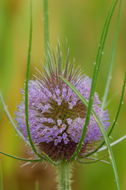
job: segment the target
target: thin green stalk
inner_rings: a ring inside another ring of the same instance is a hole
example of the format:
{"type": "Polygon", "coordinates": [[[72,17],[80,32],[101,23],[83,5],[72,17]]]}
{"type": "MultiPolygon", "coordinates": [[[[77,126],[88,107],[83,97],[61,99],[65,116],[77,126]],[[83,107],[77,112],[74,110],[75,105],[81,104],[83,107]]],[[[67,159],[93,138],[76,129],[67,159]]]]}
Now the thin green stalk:
{"type": "Polygon", "coordinates": [[[113,68],[116,54],[117,47],[117,43],[119,34],[120,23],[121,19],[119,18],[121,18],[122,6],[122,0],[120,0],[119,7],[119,9],[117,17],[115,29],[115,33],[113,38],[112,47],[112,51],[109,64],[108,70],[107,74],[106,81],[105,89],[102,103],[102,109],[104,109],[106,104],[106,101],[107,99],[110,86],[110,84],[112,77],[113,68]]]}
{"type": "MultiPolygon", "coordinates": [[[[11,124],[14,128],[19,137],[20,137],[29,145],[30,145],[28,140],[27,142],[26,140],[22,134],[18,129],[9,112],[7,107],[1,94],[0,92],[0,99],[4,110],[7,116],[9,121],[10,121],[11,124]]],[[[32,162],[43,161],[42,159],[37,159],[33,160],[22,158],[17,157],[3,152],[0,152],[0,154],[2,154],[6,156],[10,157],[17,160],[24,161],[32,162]]]]}
{"type": "Polygon", "coordinates": [[[58,190],[72,190],[71,187],[71,179],[72,175],[71,172],[72,172],[71,168],[71,164],[64,161],[64,162],[61,163],[58,167],[58,174],[57,178],[58,186],[58,190]]]}
{"type": "MultiPolygon", "coordinates": [[[[1,94],[0,92],[0,99],[4,110],[7,116],[7,117],[11,124],[14,128],[16,132],[18,135],[19,136],[25,141],[25,139],[21,132],[19,131],[16,125],[11,116],[5,103],[2,95],[1,94]]],[[[26,141],[27,144],[30,144],[28,143],[30,142],[26,141]]]]}
{"type": "Polygon", "coordinates": [[[86,158],[93,161],[86,161],[79,159],[77,161],[82,164],[91,164],[99,162],[99,161],[105,163],[105,164],[109,164],[111,163],[107,161],[102,159],[103,158],[99,159],[98,159],[94,157],[90,157],[86,158]]]}
{"type": "MultiPolygon", "coordinates": [[[[86,134],[88,125],[90,120],[90,117],[92,109],[93,102],[96,85],[98,74],[100,68],[103,52],[104,49],[107,36],[109,27],[110,25],[111,19],[113,15],[115,8],[117,4],[118,0],[114,1],[106,19],[105,23],[101,37],[100,43],[99,45],[98,52],[96,58],[96,63],[94,68],[93,77],[90,94],[89,100],[88,107],[87,111],[85,124],[83,128],[81,137],[77,147],[71,159],[74,160],[80,151],[83,143],[84,138],[86,134]]],[[[99,123],[101,127],[100,128],[102,134],[107,145],[109,154],[113,169],[116,183],[117,187],[118,190],[120,189],[120,187],[118,175],[115,161],[114,157],[110,144],[108,137],[106,133],[106,132],[102,126],[102,125],[101,121],[98,120],[97,122],[99,123]]]]}
{"type": "Polygon", "coordinates": [[[27,131],[28,139],[33,151],[39,158],[44,159],[45,159],[54,165],[57,165],[57,163],[55,162],[45,154],[44,153],[39,154],[33,141],[31,136],[29,124],[29,108],[28,103],[29,105],[28,89],[29,82],[30,70],[31,59],[32,43],[32,2],[31,0],[30,7],[30,27],[29,36],[29,40],[28,55],[27,60],[26,75],[25,90],[25,111],[26,127],[27,131]]]}
{"type": "Polygon", "coordinates": [[[99,46],[98,48],[98,52],[96,58],[96,63],[94,67],[92,83],[91,87],[89,100],[87,112],[86,117],[85,124],[83,128],[81,137],[76,149],[71,159],[74,160],[80,151],[82,146],[85,135],[86,135],[87,129],[90,119],[91,112],[94,98],[94,96],[96,85],[97,80],[100,67],[102,58],[103,52],[104,49],[107,36],[110,24],[115,8],[117,4],[118,0],[114,0],[112,4],[112,6],[109,12],[108,13],[103,29],[101,37],[99,46]]]}
{"type": "MultiPolygon", "coordinates": [[[[126,139],[126,135],[123,136],[110,144],[111,147],[116,145],[126,139]]],[[[107,146],[104,146],[97,151],[99,152],[103,151],[107,149],[107,146]]]]}
{"type": "MultiPolygon", "coordinates": [[[[100,127],[101,132],[103,136],[108,149],[109,155],[110,160],[113,168],[115,178],[116,186],[117,184],[117,189],[120,190],[120,186],[118,174],[116,164],[113,153],[112,148],[111,148],[109,139],[107,134],[104,128],[102,127],[100,127]]],[[[100,125],[103,123],[99,122],[100,125]]]]}
{"type": "Polygon", "coordinates": [[[48,10],[48,0],[43,0],[43,6],[44,20],[44,39],[45,53],[46,60],[48,60],[48,53],[49,39],[49,25],[48,10]]]}
{"type": "MultiPolygon", "coordinates": [[[[115,118],[111,128],[110,127],[110,131],[108,133],[108,138],[110,136],[118,120],[120,113],[123,101],[125,93],[126,83],[126,73],[125,75],[123,85],[122,87],[122,91],[119,103],[116,115],[115,114],[115,118]]],[[[99,150],[105,143],[105,141],[103,141],[96,149],[89,153],[84,156],[87,157],[93,154],[99,150]]]]}
{"type": "Polygon", "coordinates": [[[32,42],[32,1],[30,4],[30,24],[29,39],[29,43],[28,52],[27,63],[26,76],[25,91],[25,109],[26,123],[27,133],[29,142],[35,154],[39,156],[40,157],[42,156],[38,155],[38,153],[34,144],[32,140],[31,133],[30,134],[29,119],[28,100],[28,84],[30,72],[30,66],[31,58],[32,42]]]}
{"type": "MultiPolygon", "coordinates": [[[[117,189],[119,190],[120,188],[119,182],[118,175],[116,167],[116,165],[114,157],[110,144],[108,136],[106,131],[105,130],[103,125],[101,121],[93,109],[91,109],[91,115],[92,113],[97,123],[102,134],[104,138],[104,140],[108,148],[108,150],[109,154],[113,169],[114,173],[117,186],[117,189]]],[[[75,93],[80,99],[84,105],[88,108],[89,104],[87,101],[80,93],[72,84],[62,77],[60,77],[75,93]]],[[[83,130],[82,131],[83,133],[83,130]]],[[[83,141],[82,142],[83,144],[83,141]]],[[[80,153],[80,150],[79,151],[80,153]]]]}
{"type": "Polygon", "coordinates": [[[34,144],[32,140],[30,132],[29,124],[28,120],[29,122],[28,105],[28,83],[30,71],[31,52],[32,42],[32,6],[31,4],[30,13],[30,23],[29,46],[28,53],[27,66],[26,77],[25,94],[25,108],[26,120],[26,124],[28,136],[29,141],[26,140],[22,134],[18,129],[10,114],[6,105],[3,98],[2,94],[0,92],[0,99],[4,110],[10,122],[14,128],[17,134],[29,145],[31,145],[32,148],[35,154],[39,157],[41,158],[39,159],[31,160],[29,159],[21,158],[2,152],[0,152],[0,154],[2,154],[9,157],[22,161],[25,161],[34,162],[46,160],[55,165],[56,165],[60,164],[58,162],[56,163],[51,160],[48,156],[44,154],[42,155],[38,153],[34,144]]]}

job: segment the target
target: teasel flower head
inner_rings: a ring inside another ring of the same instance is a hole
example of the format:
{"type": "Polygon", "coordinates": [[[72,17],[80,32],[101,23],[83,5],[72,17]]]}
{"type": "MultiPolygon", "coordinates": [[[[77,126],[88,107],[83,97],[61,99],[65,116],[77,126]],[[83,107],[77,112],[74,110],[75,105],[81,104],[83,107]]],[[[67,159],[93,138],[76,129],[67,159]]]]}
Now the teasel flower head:
{"type": "MultiPolygon", "coordinates": [[[[40,153],[44,152],[51,158],[54,160],[70,160],[70,159],[74,152],[80,139],[85,120],[87,108],[86,107],[72,90],[71,88],[66,85],[60,77],[61,76],[65,78],[76,87],[76,88],[87,101],[89,100],[91,85],[92,80],[87,76],[81,73],[79,68],[74,66],[69,63],[68,55],[64,65],[62,64],[63,60],[59,49],[57,55],[50,54],[50,58],[48,60],[48,70],[46,67],[43,72],[38,71],[34,79],[29,81],[29,90],[28,94],[29,98],[29,124],[31,136],[33,141],[38,148],[40,153]]],[[[93,115],[91,115],[86,136],[85,136],[80,154],[85,153],[90,149],[92,150],[97,142],[102,139],[102,135],[93,115]]],[[[109,125],[109,115],[107,110],[102,110],[100,101],[96,92],[94,98],[93,109],[101,121],[105,129],[107,129],[109,125]]],[[[16,115],[16,120],[18,125],[18,129],[22,133],[26,140],[28,139],[25,118],[25,107],[24,98],[18,108],[16,115]]],[[[24,97],[24,91],[22,91],[23,97],[24,97]]]]}

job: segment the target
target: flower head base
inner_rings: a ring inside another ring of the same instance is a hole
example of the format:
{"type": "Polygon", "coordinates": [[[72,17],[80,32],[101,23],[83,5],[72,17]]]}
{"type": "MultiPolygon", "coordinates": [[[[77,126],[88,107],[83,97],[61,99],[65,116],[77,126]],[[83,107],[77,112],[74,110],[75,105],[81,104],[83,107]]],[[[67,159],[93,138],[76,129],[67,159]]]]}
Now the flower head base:
{"type": "MultiPolygon", "coordinates": [[[[77,88],[84,98],[88,101],[90,92],[91,84],[91,79],[88,77],[80,74],[79,70],[72,68],[67,62],[64,70],[63,68],[62,70],[61,57],[59,52],[58,58],[53,64],[51,59],[49,65],[49,70],[45,71],[43,75],[39,72],[39,76],[34,80],[29,81],[29,122],[30,130],[33,141],[36,145],[39,148],[40,152],[44,152],[53,159],[56,160],[65,159],[69,160],[72,155],[73,154],[80,139],[83,126],[85,121],[86,111],[86,107],[79,99],[76,95],[58,76],[63,76],[77,88]]],[[[87,133],[83,143],[83,146],[81,152],[86,152],[88,145],[92,144],[100,140],[102,136],[97,124],[93,116],[91,115],[87,133]]],[[[102,110],[100,106],[100,102],[97,94],[95,92],[93,107],[94,110],[99,117],[102,122],[104,127],[107,128],[109,125],[108,119],[109,120],[108,112],[102,110]]],[[[20,130],[23,134],[27,140],[27,133],[25,121],[25,108],[24,101],[18,106],[18,111],[16,114],[16,119],[20,130]]]]}

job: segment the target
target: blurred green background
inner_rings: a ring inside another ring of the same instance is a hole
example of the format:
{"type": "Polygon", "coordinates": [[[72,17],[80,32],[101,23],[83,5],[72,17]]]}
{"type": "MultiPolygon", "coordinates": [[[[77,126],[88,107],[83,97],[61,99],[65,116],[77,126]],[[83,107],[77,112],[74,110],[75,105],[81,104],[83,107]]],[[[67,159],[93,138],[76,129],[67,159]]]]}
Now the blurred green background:
{"type": "MultiPolygon", "coordinates": [[[[75,58],[75,64],[80,64],[85,74],[92,76],[92,72],[99,39],[105,18],[111,2],[110,0],[63,0],[49,0],[49,15],[50,43],[52,48],[56,47],[58,40],[60,41],[64,52],[69,45],[70,49],[70,58],[72,62],[75,58]]],[[[21,99],[20,90],[23,86],[25,78],[25,74],[27,55],[29,27],[29,0],[0,0],[0,88],[10,111],[14,119],[14,112],[21,99]]],[[[36,183],[39,182],[40,190],[55,190],[56,188],[54,168],[46,164],[34,165],[24,165],[24,163],[0,155],[0,167],[3,174],[3,178],[4,190],[35,190],[36,183]]],[[[74,171],[74,175],[73,190],[102,190],[112,190],[116,189],[112,170],[111,166],[99,162],[99,163],[91,165],[82,165],[76,164],[73,169],[74,171]]],[[[126,67],[126,2],[123,2],[123,12],[121,20],[121,24],[115,65],[108,100],[108,106],[110,113],[111,121],[113,121],[121,92],[121,88],[126,67]]],[[[44,49],[43,26],[43,9],[42,0],[33,0],[33,36],[32,59],[31,73],[34,74],[36,66],[41,69],[44,59],[44,49]]],[[[14,131],[3,112],[2,107],[0,107],[0,150],[14,155],[30,157],[30,151],[20,139],[16,136],[14,131]]],[[[97,90],[102,98],[104,89],[106,74],[110,58],[111,47],[114,30],[114,23],[117,12],[115,12],[112,25],[111,25],[103,60],[103,64],[99,76],[97,90]]],[[[120,144],[113,148],[116,159],[121,185],[121,189],[126,190],[126,141],[120,142],[120,144]]],[[[124,101],[118,123],[112,135],[114,140],[126,134],[126,101],[124,101]]]]}

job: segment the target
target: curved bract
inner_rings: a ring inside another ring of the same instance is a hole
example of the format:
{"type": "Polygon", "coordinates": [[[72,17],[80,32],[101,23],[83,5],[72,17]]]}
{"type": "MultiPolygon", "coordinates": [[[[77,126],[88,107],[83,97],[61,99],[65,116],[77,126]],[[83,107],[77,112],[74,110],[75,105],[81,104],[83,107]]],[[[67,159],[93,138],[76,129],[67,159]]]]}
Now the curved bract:
{"type": "MultiPolygon", "coordinates": [[[[71,65],[66,64],[65,68],[62,68],[62,58],[59,53],[56,58],[57,62],[50,60],[49,65],[50,70],[43,73],[39,72],[37,75],[36,79],[29,81],[28,86],[29,90],[28,92],[29,102],[28,106],[29,120],[29,126],[31,137],[33,141],[40,151],[44,152],[53,159],[57,160],[64,159],[69,160],[73,154],[80,139],[83,126],[85,119],[87,108],[78,97],[66,83],[59,78],[59,75],[67,78],[67,80],[71,82],[84,98],[88,101],[90,93],[91,85],[91,79],[88,77],[80,73],[78,69],[73,67],[71,70],[71,65]]],[[[81,152],[86,152],[87,148],[89,149],[90,146],[91,150],[96,142],[101,139],[102,135],[100,131],[96,121],[93,115],[91,115],[87,133],[86,137],[84,138],[83,145],[81,152]]],[[[18,128],[27,141],[28,136],[27,131],[25,120],[25,105],[24,98],[18,108],[16,115],[16,120],[19,127],[18,128]]],[[[107,110],[103,111],[101,108],[101,103],[96,92],[94,98],[93,108],[99,117],[105,129],[109,126],[109,116],[107,110]]],[[[23,95],[25,93],[22,91],[23,95]]]]}

